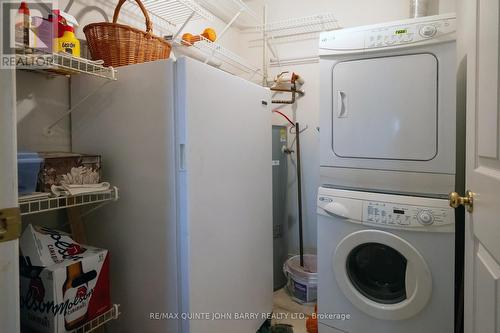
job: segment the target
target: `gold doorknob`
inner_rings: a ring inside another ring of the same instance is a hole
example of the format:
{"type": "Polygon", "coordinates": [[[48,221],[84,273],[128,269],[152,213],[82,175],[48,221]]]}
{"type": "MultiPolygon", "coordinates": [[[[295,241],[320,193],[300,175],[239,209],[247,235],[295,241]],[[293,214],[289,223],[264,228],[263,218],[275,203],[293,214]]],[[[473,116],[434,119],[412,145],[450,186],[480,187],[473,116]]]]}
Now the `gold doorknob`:
{"type": "Polygon", "coordinates": [[[462,206],[466,207],[467,211],[471,213],[472,213],[473,209],[473,195],[474,195],[472,191],[467,190],[464,197],[462,197],[456,192],[451,192],[449,195],[449,202],[450,206],[454,208],[459,208],[457,207],[462,206]]]}

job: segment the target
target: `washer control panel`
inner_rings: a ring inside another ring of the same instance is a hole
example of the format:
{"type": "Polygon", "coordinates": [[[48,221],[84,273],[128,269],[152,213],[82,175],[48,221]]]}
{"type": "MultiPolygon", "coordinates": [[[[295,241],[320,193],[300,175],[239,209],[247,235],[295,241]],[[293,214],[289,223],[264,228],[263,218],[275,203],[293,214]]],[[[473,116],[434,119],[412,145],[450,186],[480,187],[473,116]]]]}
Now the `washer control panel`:
{"type": "Polygon", "coordinates": [[[372,224],[378,224],[390,226],[421,227],[446,225],[454,223],[454,215],[452,209],[424,207],[372,201],[365,201],[363,205],[363,221],[372,224]]]}

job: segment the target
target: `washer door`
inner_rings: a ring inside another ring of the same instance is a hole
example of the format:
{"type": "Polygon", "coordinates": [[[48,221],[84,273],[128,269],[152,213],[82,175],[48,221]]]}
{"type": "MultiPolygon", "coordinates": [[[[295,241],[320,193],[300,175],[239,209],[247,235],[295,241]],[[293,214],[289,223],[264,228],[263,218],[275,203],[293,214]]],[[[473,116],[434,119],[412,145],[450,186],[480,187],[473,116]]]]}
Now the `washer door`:
{"type": "Polygon", "coordinates": [[[432,279],[430,271],[424,259],[412,245],[405,240],[393,234],[377,230],[364,230],[350,234],[341,241],[336,248],[333,260],[333,266],[336,279],[340,288],[353,305],[367,314],[376,318],[386,320],[402,320],[418,314],[426,305],[431,295],[432,287],[432,279]]]}

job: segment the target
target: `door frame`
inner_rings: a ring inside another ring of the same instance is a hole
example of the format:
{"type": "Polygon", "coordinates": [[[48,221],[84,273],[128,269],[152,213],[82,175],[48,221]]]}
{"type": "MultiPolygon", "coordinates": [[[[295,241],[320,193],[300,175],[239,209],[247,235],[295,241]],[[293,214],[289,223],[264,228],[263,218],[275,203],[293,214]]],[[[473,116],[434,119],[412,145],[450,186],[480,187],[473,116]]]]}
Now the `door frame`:
{"type": "MultiPolygon", "coordinates": [[[[17,176],[17,130],[16,107],[16,76],[15,69],[0,69],[0,193],[0,209],[11,208],[18,207],[17,176]]],[[[19,241],[17,239],[4,242],[0,242],[0,285],[2,298],[0,296],[0,331],[4,332],[15,333],[20,332],[20,308],[19,304],[20,300],[19,289],[19,241]]]]}

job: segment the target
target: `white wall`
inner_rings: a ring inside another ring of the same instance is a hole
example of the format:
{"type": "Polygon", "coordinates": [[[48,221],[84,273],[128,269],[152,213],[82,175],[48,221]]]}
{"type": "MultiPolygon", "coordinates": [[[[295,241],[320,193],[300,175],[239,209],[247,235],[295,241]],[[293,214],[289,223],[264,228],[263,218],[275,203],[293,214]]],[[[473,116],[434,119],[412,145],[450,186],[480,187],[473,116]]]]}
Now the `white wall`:
{"type": "MultiPolygon", "coordinates": [[[[319,95],[321,87],[319,80],[319,67],[317,63],[270,68],[271,77],[282,71],[298,72],[306,81],[304,88],[307,94],[292,106],[285,106],[279,109],[297,120],[304,127],[308,127],[301,135],[303,211],[304,221],[304,239],[306,252],[316,253],[316,194],[319,183],[319,153],[318,149],[319,137],[317,128],[319,124],[319,95]]],[[[254,10],[260,13],[264,4],[268,6],[268,17],[270,22],[287,18],[304,16],[327,12],[333,12],[342,27],[347,27],[371,24],[407,18],[409,14],[409,0],[311,0],[307,1],[291,0],[253,0],[248,2],[254,10]]],[[[298,242],[296,190],[295,156],[290,157],[288,202],[289,244],[290,254],[298,253],[298,242]]],[[[277,49],[281,58],[290,58],[317,55],[317,38],[300,40],[278,45],[277,49]]],[[[256,64],[262,64],[262,48],[252,41],[259,36],[254,34],[246,37],[250,40],[243,52],[256,64]]],[[[430,10],[436,13],[448,13],[454,11],[454,0],[443,0],[430,3],[430,10]]],[[[281,117],[275,115],[274,120],[275,124],[287,124],[281,117]]],[[[294,135],[289,135],[291,141],[294,135]]]]}

